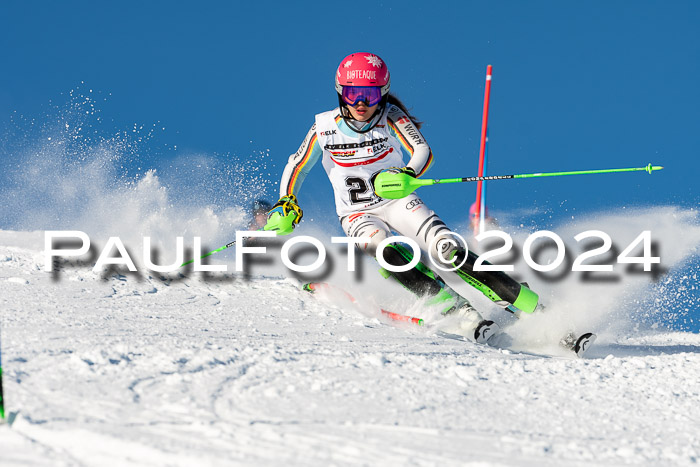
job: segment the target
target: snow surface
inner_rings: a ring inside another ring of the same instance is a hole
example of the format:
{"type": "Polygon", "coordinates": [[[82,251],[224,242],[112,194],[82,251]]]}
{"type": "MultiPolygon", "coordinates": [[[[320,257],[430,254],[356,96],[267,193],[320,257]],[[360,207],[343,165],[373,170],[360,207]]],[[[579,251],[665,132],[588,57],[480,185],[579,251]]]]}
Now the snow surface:
{"type": "MultiPolygon", "coordinates": [[[[359,307],[301,291],[296,281],[280,273],[228,274],[174,274],[167,278],[150,273],[93,273],[92,264],[61,261],[55,275],[44,271],[43,232],[4,231],[0,233],[0,317],[6,410],[18,413],[12,426],[0,426],[0,463],[4,465],[524,465],[692,465],[700,460],[700,334],[670,330],[642,314],[589,314],[587,320],[572,319],[590,308],[558,316],[556,309],[512,325],[513,343],[497,348],[439,337],[434,329],[385,322],[369,305],[359,307]],[[555,345],[562,323],[591,326],[601,337],[585,359],[576,359],[555,345]]],[[[366,303],[391,299],[393,305],[419,315],[422,308],[369,272],[363,284],[345,284],[366,303]]],[[[611,306],[625,297],[600,291],[605,285],[572,285],[566,282],[559,285],[536,284],[544,290],[565,290],[543,298],[555,302],[570,293],[584,293],[611,306]]],[[[691,245],[697,245],[697,230],[684,229],[689,244],[668,264],[680,266],[691,245]]],[[[652,286],[646,277],[631,285],[664,292],[663,285],[652,286]]],[[[482,305],[485,314],[499,313],[482,305]]],[[[421,314],[430,322],[435,313],[421,314]]]]}

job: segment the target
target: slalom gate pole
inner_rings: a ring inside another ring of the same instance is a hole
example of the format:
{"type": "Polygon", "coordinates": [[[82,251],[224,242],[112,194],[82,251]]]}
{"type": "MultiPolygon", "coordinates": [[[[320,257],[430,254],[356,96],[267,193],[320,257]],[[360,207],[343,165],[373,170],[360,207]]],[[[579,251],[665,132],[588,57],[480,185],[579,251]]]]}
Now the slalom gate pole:
{"type": "MultiPolygon", "coordinates": [[[[486,148],[488,137],[488,117],[492,76],[492,65],[487,65],[485,89],[481,134],[479,160],[478,173],[478,177],[484,178],[484,172],[486,153],[486,148]]],[[[476,204],[476,211],[478,218],[476,235],[483,230],[483,215],[482,211],[483,199],[483,189],[484,179],[478,181],[477,185],[476,204]]]]}
{"type": "Polygon", "coordinates": [[[384,172],[379,173],[376,177],[374,183],[376,195],[386,199],[399,199],[408,195],[420,187],[437,184],[471,182],[489,180],[497,180],[546,177],[572,175],[578,175],[612,173],[639,171],[645,171],[650,174],[654,171],[663,169],[663,166],[653,166],[651,163],[644,167],[632,168],[604,169],[577,171],[522,174],[510,175],[483,176],[443,179],[418,179],[406,174],[399,174],[384,172]]]}
{"type": "MultiPolygon", "coordinates": [[[[482,185],[482,190],[480,204],[478,207],[478,215],[479,217],[477,227],[477,231],[475,232],[475,236],[485,231],[486,227],[486,191],[487,193],[485,181],[481,181],[482,185]]],[[[487,132],[485,149],[484,156],[484,165],[486,166],[487,159],[488,155],[488,132],[487,132]]],[[[484,167],[484,174],[486,170],[484,167]]]]}

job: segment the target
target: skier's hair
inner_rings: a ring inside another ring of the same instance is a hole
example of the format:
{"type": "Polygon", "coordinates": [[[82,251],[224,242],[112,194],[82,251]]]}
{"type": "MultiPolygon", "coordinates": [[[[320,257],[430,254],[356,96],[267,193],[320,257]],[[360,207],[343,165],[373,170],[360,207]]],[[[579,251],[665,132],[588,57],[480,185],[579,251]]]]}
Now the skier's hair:
{"type": "Polygon", "coordinates": [[[388,104],[394,105],[398,107],[406,114],[416,127],[419,130],[424,122],[420,121],[414,116],[408,110],[403,102],[395,95],[390,92],[387,96],[387,100],[388,104]]]}

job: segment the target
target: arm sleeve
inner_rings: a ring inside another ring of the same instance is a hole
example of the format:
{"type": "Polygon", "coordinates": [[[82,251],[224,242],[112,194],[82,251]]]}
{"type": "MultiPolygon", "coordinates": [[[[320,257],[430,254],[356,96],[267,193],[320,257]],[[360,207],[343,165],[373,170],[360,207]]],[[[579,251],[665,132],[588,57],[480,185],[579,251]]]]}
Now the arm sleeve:
{"type": "Polygon", "coordinates": [[[292,194],[297,196],[301,186],[306,176],[322,155],[322,151],[318,143],[316,128],[316,124],[314,123],[308,133],[297,152],[291,155],[284,170],[280,184],[280,197],[286,196],[292,194]]]}
{"type": "Polygon", "coordinates": [[[387,122],[391,132],[400,142],[406,153],[410,154],[410,159],[406,166],[413,168],[418,177],[423,175],[431,165],[433,161],[433,154],[427,142],[415,125],[401,109],[396,106],[392,106],[389,110],[387,122]]]}

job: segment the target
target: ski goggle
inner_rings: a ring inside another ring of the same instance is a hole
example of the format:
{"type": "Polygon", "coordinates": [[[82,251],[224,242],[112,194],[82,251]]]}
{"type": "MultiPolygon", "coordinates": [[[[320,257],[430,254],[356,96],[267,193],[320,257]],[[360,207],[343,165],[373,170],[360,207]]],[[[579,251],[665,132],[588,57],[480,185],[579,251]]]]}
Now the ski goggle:
{"type": "Polygon", "coordinates": [[[343,101],[349,105],[354,106],[358,104],[362,100],[368,107],[372,107],[380,102],[382,97],[381,92],[381,88],[376,86],[343,86],[342,94],[341,94],[343,101]]]}

